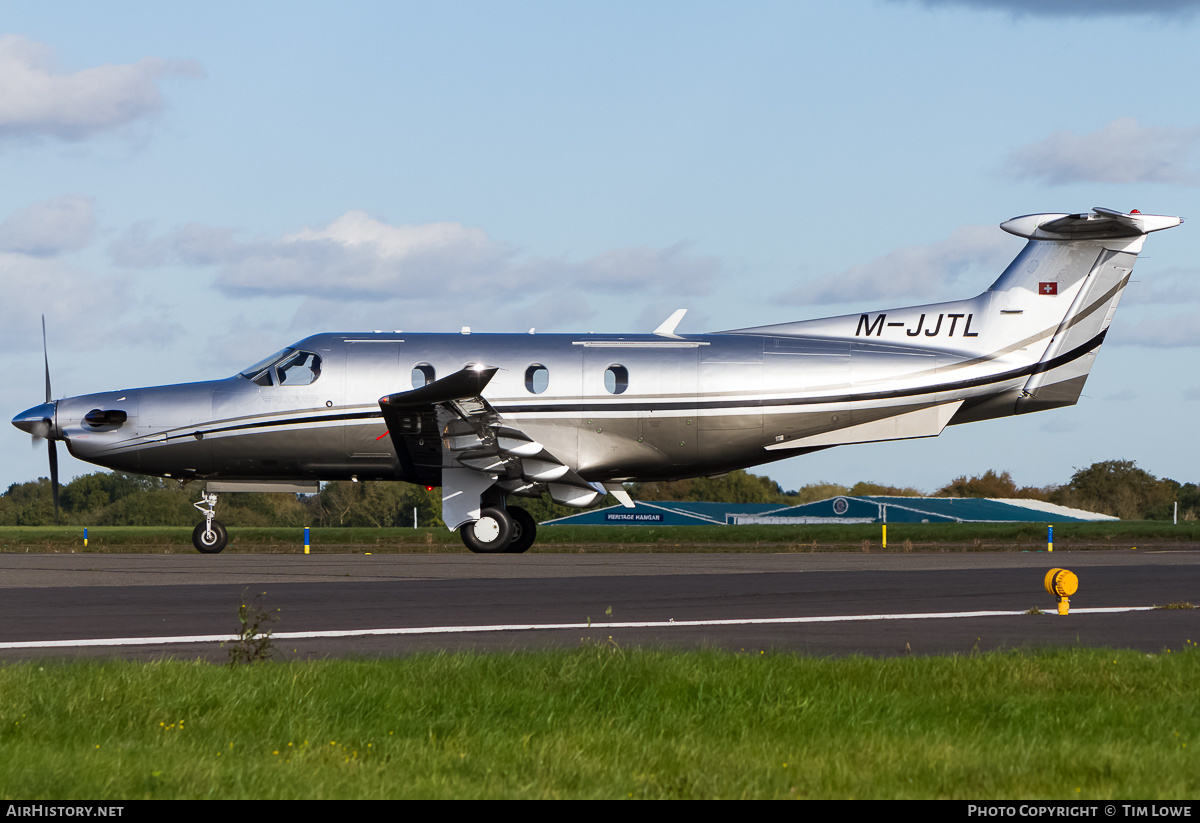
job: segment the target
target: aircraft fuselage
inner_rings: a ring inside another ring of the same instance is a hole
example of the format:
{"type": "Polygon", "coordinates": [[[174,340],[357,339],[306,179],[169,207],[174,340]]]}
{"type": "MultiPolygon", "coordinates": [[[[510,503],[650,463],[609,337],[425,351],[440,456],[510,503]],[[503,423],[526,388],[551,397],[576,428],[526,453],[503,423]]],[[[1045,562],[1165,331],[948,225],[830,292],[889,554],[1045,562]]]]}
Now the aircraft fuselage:
{"type": "MultiPolygon", "coordinates": [[[[422,478],[406,477],[378,406],[382,391],[403,391],[474,364],[499,368],[486,394],[495,410],[589,480],[656,480],[720,472],[756,465],[834,444],[827,435],[870,422],[1022,387],[1029,374],[1003,375],[1002,364],[990,362],[988,372],[1002,375],[981,385],[962,385],[963,356],[886,342],[737,334],[696,335],[680,341],[647,336],[377,334],[321,334],[299,341],[292,348],[320,357],[320,374],[306,385],[259,385],[242,375],[216,381],[110,392],[58,400],[56,426],[75,457],[110,468],[159,476],[228,479],[395,479],[422,482],[422,478]],[[84,416],[96,410],[121,409],[128,419],[117,427],[89,425],[84,416]]],[[[936,431],[900,426],[894,437],[936,435],[936,431]]]]}

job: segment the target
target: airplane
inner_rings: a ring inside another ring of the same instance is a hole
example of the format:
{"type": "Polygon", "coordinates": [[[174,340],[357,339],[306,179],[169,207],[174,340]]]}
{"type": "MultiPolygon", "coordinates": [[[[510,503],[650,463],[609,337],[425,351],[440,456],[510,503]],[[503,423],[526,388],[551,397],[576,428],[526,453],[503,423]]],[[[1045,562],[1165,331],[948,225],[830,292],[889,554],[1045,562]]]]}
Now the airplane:
{"type": "Polygon", "coordinates": [[[694,335],[676,333],[685,310],[678,310],[651,334],[491,334],[327,333],[310,336],[226,379],[52,399],[47,356],[45,402],[14,417],[15,427],[50,442],[51,477],[57,511],[56,441],[63,441],[74,457],[112,469],[206,484],[192,541],[199,552],[218,553],[227,545],[227,529],[214,517],[218,493],[242,491],[316,491],[323,480],[400,480],[442,489],[442,519],[473,553],[522,553],[534,545],[537,523],[515,500],[548,492],[557,503],[586,508],[611,493],[626,507],[634,505],[623,484],[716,475],[839,445],[936,436],[947,426],[1073,405],[1077,401],[1147,234],[1182,224],[1182,218],[1096,208],[1087,213],[1025,215],[1000,224],[1002,229],[1029,241],[989,289],[971,299],[694,335]]]}

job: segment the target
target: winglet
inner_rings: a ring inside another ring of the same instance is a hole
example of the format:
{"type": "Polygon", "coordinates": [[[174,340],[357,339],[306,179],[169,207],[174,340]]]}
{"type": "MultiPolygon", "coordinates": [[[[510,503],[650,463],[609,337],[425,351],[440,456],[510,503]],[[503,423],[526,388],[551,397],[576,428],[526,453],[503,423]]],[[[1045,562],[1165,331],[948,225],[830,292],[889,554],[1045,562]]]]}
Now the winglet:
{"type": "Polygon", "coordinates": [[[379,401],[381,406],[402,407],[410,407],[428,405],[480,396],[485,387],[499,369],[495,367],[474,366],[465,368],[455,373],[419,388],[382,397],[379,401]]]}
{"type": "Polygon", "coordinates": [[[688,310],[686,309],[678,309],[654,330],[653,334],[660,336],[676,339],[682,339],[680,335],[675,334],[675,330],[688,310]]]}

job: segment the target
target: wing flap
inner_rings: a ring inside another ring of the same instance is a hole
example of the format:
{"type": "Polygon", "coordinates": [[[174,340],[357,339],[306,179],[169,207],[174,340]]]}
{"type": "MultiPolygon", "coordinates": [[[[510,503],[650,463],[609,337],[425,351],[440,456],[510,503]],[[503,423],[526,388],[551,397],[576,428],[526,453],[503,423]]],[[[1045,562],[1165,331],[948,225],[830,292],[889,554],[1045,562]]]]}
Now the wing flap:
{"type": "Polygon", "coordinates": [[[379,403],[406,475],[426,484],[443,486],[443,520],[452,530],[479,517],[481,495],[494,486],[507,494],[537,495],[546,489],[557,503],[583,508],[601,500],[606,490],[602,485],[587,481],[535,439],[503,419],[481,395],[498,368],[469,367],[447,377],[411,391],[397,393],[380,398],[379,403]]]}

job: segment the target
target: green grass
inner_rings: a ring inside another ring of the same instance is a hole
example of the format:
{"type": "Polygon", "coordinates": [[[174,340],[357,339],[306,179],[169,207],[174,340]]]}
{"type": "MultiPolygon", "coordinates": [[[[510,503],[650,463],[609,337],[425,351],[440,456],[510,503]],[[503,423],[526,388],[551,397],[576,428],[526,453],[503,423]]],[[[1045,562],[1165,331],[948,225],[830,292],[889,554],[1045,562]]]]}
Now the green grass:
{"type": "Polygon", "coordinates": [[[943,658],[817,659],[786,654],[625,650],[599,640],[565,652],[421,655],[381,661],[326,661],[230,667],[180,661],[29,663],[0,666],[0,797],[25,799],[250,798],[1010,798],[1033,799],[1193,798],[1200,794],[1200,710],[1195,699],[1200,654],[1193,646],[1156,655],[1100,650],[995,653],[943,658]]]}
{"type": "MultiPolygon", "coordinates": [[[[870,551],[882,551],[879,525],[757,526],[546,526],[539,529],[535,552],[615,551],[654,552],[683,551],[862,551],[862,541],[868,541],[870,551]]],[[[98,527],[89,529],[88,547],[84,548],[81,527],[0,527],[0,552],[193,552],[190,527],[98,527]]],[[[912,550],[958,551],[1037,550],[1046,548],[1046,524],[889,524],[888,552],[904,552],[908,540],[912,550]]],[[[1148,547],[1159,545],[1200,544],[1200,522],[1186,522],[1176,526],[1164,521],[1126,521],[1055,525],[1055,550],[1148,547]]],[[[312,528],[312,551],[463,552],[458,535],[442,528],[312,528]]],[[[303,549],[302,528],[231,528],[228,552],[295,552],[303,549]]]]}

